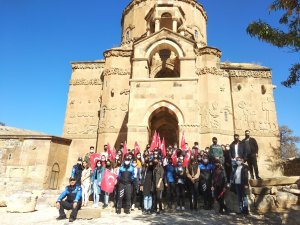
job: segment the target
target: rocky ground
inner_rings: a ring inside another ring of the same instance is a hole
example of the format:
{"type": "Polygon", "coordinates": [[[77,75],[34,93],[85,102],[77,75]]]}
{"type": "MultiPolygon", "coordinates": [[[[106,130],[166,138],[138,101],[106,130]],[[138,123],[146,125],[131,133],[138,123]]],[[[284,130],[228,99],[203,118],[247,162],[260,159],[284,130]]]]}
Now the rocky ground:
{"type": "MultiPolygon", "coordinates": [[[[203,210],[200,210],[196,212],[191,212],[188,210],[181,212],[169,211],[159,215],[142,215],[141,211],[137,210],[134,211],[129,215],[123,213],[120,215],[115,214],[113,208],[101,210],[101,217],[97,219],[93,219],[87,220],[79,219],[72,223],[72,224],[77,225],[99,224],[100,225],[128,225],[126,224],[135,225],[141,225],[139,224],[148,225],[161,225],[168,224],[177,225],[198,224],[221,225],[246,224],[264,225],[267,224],[269,225],[274,224],[274,225],[287,224],[293,225],[294,224],[299,224],[299,210],[282,213],[271,213],[263,215],[257,215],[241,216],[234,213],[227,215],[220,215],[214,210],[207,211],[203,210]]],[[[53,207],[37,206],[37,210],[35,212],[27,213],[7,213],[5,207],[0,208],[1,225],[21,224],[19,225],[51,225],[55,224],[60,225],[71,224],[68,220],[58,221],[54,220],[58,215],[57,209],[53,207]]]]}

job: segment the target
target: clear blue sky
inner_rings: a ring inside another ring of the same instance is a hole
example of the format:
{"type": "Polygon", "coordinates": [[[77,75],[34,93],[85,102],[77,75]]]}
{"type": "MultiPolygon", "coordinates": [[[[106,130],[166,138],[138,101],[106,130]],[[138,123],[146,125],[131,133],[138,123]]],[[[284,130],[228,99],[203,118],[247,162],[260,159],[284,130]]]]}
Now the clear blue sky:
{"type": "MultiPolygon", "coordinates": [[[[0,0],[0,120],[10,126],[39,131],[59,136],[62,134],[68,91],[68,86],[71,75],[71,67],[70,62],[75,61],[95,60],[103,58],[103,50],[120,45],[120,28],[121,13],[130,0],[113,0],[109,1],[99,0],[0,0]]],[[[252,21],[261,18],[275,24],[278,18],[273,14],[269,15],[268,6],[271,0],[236,0],[224,1],[200,0],[208,14],[208,44],[219,48],[223,52],[222,61],[256,63],[273,68],[273,83],[278,87],[275,91],[275,98],[279,125],[287,125],[294,130],[294,134],[300,136],[300,104],[299,100],[300,84],[290,89],[284,87],[279,83],[286,78],[290,65],[300,60],[299,54],[291,54],[288,49],[279,49],[250,37],[246,33],[246,26],[252,21]]]]}

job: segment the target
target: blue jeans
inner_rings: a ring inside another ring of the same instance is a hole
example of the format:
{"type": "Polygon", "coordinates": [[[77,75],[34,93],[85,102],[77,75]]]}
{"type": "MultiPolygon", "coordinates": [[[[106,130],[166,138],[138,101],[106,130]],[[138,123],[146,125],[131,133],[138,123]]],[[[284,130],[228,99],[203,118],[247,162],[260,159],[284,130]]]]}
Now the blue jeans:
{"type": "Polygon", "coordinates": [[[99,188],[97,180],[95,180],[93,184],[93,194],[94,204],[98,204],[100,199],[101,189],[99,188]]]}
{"type": "Polygon", "coordinates": [[[150,210],[152,206],[152,196],[150,195],[145,195],[144,198],[144,209],[146,210],[150,210]]]}
{"type": "Polygon", "coordinates": [[[236,191],[239,203],[239,209],[241,213],[247,213],[248,211],[248,201],[247,196],[245,190],[245,188],[240,184],[235,184],[236,191]]]}

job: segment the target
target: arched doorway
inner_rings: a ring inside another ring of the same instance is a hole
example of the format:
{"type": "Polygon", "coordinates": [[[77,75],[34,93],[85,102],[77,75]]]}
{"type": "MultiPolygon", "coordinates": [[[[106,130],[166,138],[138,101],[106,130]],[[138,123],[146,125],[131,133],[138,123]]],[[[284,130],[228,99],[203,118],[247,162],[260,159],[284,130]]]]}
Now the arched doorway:
{"type": "Polygon", "coordinates": [[[152,112],[152,113],[149,118],[149,142],[151,142],[151,139],[155,131],[159,133],[162,139],[164,137],[166,142],[166,146],[171,145],[178,144],[179,131],[178,120],[177,116],[176,115],[173,111],[166,107],[161,107],[152,112]]]}

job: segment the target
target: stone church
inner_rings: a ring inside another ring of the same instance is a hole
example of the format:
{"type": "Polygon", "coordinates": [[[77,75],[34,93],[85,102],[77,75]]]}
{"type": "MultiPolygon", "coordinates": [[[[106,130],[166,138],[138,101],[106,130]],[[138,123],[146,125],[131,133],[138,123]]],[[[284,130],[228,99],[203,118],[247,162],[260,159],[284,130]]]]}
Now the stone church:
{"type": "Polygon", "coordinates": [[[272,157],[278,145],[278,127],[273,92],[272,76],[271,69],[263,66],[247,63],[240,63],[224,62],[220,60],[222,53],[218,48],[209,46],[207,40],[207,15],[202,5],[194,0],[132,0],[123,11],[121,21],[122,37],[120,46],[104,51],[104,60],[72,62],[72,76],[70,82],[64,126],[63,138],[73,139],[69,151],[68,172],[78,156],[82,156],[88,151],[90,146],[96,146],[98,152],[102,151],[104,144],[109,143],[117,148],[122,141],[127,141],[128,148],[132,148],[136,140],[142,149],[149,143],[155,130],[166,140],[167,144],[179,143],[183,132],[188,142],[192,145],[194,141],[198,141],[201,148],[209,146],[213,136],[218,137],[219,143],[231,143],[233,139],[233,134],[238,133],[243,138],[245,129],[251,130],[251,135],[257,139],[260,148],[259,159],[260,167],[272,174],[272,157]]]}

